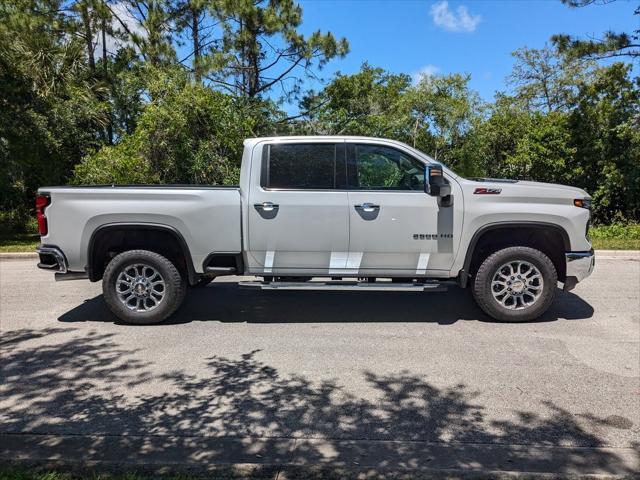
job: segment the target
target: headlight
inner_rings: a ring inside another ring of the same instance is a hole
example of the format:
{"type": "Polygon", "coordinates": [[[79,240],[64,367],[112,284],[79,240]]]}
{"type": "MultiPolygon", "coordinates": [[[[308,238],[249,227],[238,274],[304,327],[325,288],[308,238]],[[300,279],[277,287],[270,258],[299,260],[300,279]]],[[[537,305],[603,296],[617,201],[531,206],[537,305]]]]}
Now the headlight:
{"type": "Polygon", "coordinates": [[[581,208],[590,209],[591,201],[590,199],[574,199],[574,205],[581,208]]]}

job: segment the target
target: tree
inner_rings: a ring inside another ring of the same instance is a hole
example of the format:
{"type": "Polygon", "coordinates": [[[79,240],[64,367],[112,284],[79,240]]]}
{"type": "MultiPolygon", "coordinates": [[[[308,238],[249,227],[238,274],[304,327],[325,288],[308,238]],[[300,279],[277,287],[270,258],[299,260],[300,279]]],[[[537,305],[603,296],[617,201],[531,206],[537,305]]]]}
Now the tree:
{"type": "Polygon", "coordinates": [[[100,90],[86,75],[85,45],[78,36],[68,36],[69,20],[58,0],[22,0],[16,2],[0,4],[0,126],[0,203],[4,219],[6,213],[12,228],[23,228],[37,188],[44,184],[65,183],[73,166],[83,156],[99,146],[107,119],[106,106],[95,94],[100,90]]]}
{"type": "Polygon", "coordinates": [[[567,109],[572,102],[576,92],[576,85],[584,78],[590,75],[595,65],[591,62],[580,62],[555,50],[545,46],[541,49],[521,48],[511,54],[516,60],[512,72],[507,79],[509,84],[516,87],[516,96],[531,110],[543,110],[547,112],[567,109]]]}
{"type": "Polygon", "coordinates": [[[302,22],[302,8],[291,0],[219,0],[216,9],[216,16],[221,23],[223,31],[221,49],[212,56],[213,73],[206,78],[232,93],[252,98],[263,95],[274,87],[279,86],[285,97],[291,98],[298,94],[303,75],[314,76],[314,67],[320,68],[333,58],[342,57],[348,52],[348,44],[345,38],[337,40],[330,32],[325,34],[317,31],[307,38],[297,31],[302,22]]]}
{"type": "Polygon", "coordinates": [[[640,78],[630,79],[631,67],[620,63],[616,63],[610,66],[599,68],[592,79],[582,82],[579,86],[580,92],[575,108],[571,113],[570,122],[572,133],[572,145],[576,150],[575,160],[577,171],[573,181],[589,191],[594,196],[594,215],[598,221],[609,223],[617,216],[639,219],[640,215],[640,135],[640,78]]]}
{"type": "Polygon", "coordinates": [[[403,96],[410,86],[410,76],[403,74],[398,75],[387,72],[380,68],[375,68],[365,63],[357,74],[349,75],[338,75],[318,94],[309,94],[303,100],[301,106],[306,115],[304,130],[310,134],[344,134],[386,137],[407,140],[411,121],[407,106],[403,101],[403,96]]]}
{"type": "Polygon", "coordinates": [[[445,162],[453,168],[458,168],[462,174],[469,174],[474,172],[473,166],[467,161],[467,157],[460,155],[462,147],[474,125],[481,119],[484,107],[477,93],[469,89],[468,84],[470,79],[469,75],[452,74],[443,76],[424,75],[416,85],[409,89],[407,93],[407,101],[409,105],[413,122],[412,140],[414,145],[428,153],[435,159],[445,162]]]}
{"type": "MultiPolygon", "coordinates": [[[[629,57],[632,59],[636,59],[640,58],[640,28],[630,32],[617,32],[609,31],[604,33],[602,39],[581,39],[564,34],[553,35],[552,40],[561,52],[576,58],[602,59],[616,57],[629,57]]],[[[595,4],[603,4],[610,3],[616,0],[560,0],[566,5],[572,8],[580,8],[595,4]]],[[[637,6],[633,13],[636,16],[640,16],[640,6],[637,6]]]]}
{"type": "MultiPolygon", "coordinates": [[[[171,14],[175,21],[175,26],[178,36],[185,35],[188,37],[187,42],[190,46],[189,53],[179,62],[183,64],[190,61],[195,81],[200,83],[207,70],[208,53],[212,50],[211,46],[219,47],[219,41],[211,39],[211,30],[216,25],[211,25],[212,20],[209,16],[210,12],[215,10],[216,0],[178,0],[172,5],[171,14]]],[[[177,42],[181,43],[179,37],[177,42]]]]}
{"type": "Polygon", "coordinates": [[[121,10],[116,10],[115,5],[105,4],[116,20],[118,27],[116,34],[135,46],[146,62],[155,67],[174,64],[176,60],[172,34],[172,19],[169,0],[122,0],[117,4],[121,10]]]}

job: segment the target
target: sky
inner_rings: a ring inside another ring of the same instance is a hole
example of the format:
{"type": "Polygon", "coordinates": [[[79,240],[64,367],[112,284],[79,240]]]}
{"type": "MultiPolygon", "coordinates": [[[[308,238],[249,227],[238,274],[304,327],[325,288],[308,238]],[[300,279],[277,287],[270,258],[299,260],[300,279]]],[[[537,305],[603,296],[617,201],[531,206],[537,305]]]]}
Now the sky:
{"type": "Polygon", "coordinates": [[[336,71],[347,74],[357,72],[363,62],[397,73],[417,74],[421,72],[441,74],[454,73],[467,73],[471,75],[470,86],[486,100],[492,100],[496,91],[507,90],[505,79],[511,71],[513,59],[510,53],[521,47],[543,48],[553,34],[563,33],[585,37],[599,37],[608,30],[629,32],[637,28],[638,17],[632,15],[639,2],[622,0],[616,2],[573,9],[562,4],[560,0],[471,0],[457,1],[435,0],[299,0],[303,10],[302,33],[309,34],[318,29],[331,32],[338,37],[346,37],[350,44],[350,52],[344,59],[331,60],[319,74],[329,80],[336,71]]]}

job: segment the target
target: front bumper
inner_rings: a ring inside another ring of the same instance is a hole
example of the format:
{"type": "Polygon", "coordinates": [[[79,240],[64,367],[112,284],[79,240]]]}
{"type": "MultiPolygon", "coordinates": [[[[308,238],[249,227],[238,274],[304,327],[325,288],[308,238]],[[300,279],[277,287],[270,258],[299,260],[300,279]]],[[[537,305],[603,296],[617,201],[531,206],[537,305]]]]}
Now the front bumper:
{"type": "Polygon", "coordinates": [[[577,283],[583,280],[591,274],[595,265],[595,257],[593,249],[586,252],[569,252],[565,253],[566,265],[566,279],[564,283],[564,290],[569,291],[573,289],[577,283]]]}

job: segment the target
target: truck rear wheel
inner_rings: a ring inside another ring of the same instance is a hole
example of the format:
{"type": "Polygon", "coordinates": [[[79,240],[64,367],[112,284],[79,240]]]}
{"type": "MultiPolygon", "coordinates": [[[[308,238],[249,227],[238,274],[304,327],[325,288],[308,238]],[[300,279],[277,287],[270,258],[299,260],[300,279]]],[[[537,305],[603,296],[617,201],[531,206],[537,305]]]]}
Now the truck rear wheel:
{"type": "Polygon", "coordinates": [[[476,273],[472,287],[474,299],[483,311],[496,320],[511,322],[522,322],[535,319],[542,315],[550,306],[554,298],[557,287],[557,272],[551,260],[543,253],[538,250],[527,247],[510,247],[495,252],[484,260],[476,273]]]}
{"type": "Polygon", "coordinates": [[[111,312],[124,322],[134,324],[152,324],[161,322],[174,313],[183,301],[186,291],[186,284],[176,267],[166,258],[154,252],[143,250],[132,250],[120,254],[113,258],[106,267],[103,278],[103,292],[105,301],[111,312]]]}

